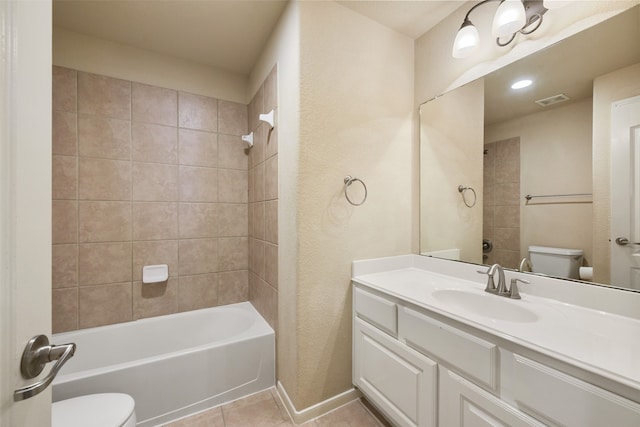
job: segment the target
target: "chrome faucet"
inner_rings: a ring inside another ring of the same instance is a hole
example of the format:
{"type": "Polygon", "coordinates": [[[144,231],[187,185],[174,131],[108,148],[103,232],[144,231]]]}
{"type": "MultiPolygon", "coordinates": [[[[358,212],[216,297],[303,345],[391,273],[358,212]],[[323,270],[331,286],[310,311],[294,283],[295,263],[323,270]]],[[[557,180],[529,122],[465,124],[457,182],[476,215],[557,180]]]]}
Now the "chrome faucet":
{"type": "Polygon", "coordinates": [[[528,284],[529,282],[525,280],[516,278],[511,279],[509,288],[506,287],[506,282],[503,267],[498,264],[492,264],[487,271],[477,271],[481,274],[487,274],[488,278],[487,287],[486,285],[485,292],[493,293],[501,296],[513,299],[521,299],[517,284],[519,282],[528,284]],[[496,287],[494,277],[497,272],[498,276],[498,282],[496,287]]]}
{"type": "Polygon", "coordinates": [[[486,284],[485,292],[499,294],[505,291],[505,278],[503,268],[498,264],[492,264],[486,272],[482,271],[477,272],[481,274],[486,274],[488,277],[487,286],[486,284]],[[496,287],[494,279],[496,272],[498,273],[498,282],[496,287]]]}
{"type": "Polygon", "coordinates": [[[523,272],[532,272],[532,267],[530,262],[528,258],[524,257],[520,262],[518,269],[518,271],[523,272]]]}

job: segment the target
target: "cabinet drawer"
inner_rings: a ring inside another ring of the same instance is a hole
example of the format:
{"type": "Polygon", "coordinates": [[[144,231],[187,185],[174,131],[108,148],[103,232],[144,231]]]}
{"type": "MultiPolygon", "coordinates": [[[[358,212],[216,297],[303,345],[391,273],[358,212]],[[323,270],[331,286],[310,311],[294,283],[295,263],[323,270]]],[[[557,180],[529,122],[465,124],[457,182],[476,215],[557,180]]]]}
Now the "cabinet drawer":
{"type": "Polygon", "coordinates": [[[403,306],[399,314],[399,327],[400,335],[408,345],[428,355],[432,355],[446,363],[454,369],[478,381],[496,391],[498,366],[498,347],[494,344],[483,340],[403,306]]]}
{"type": "Polygon", "coordinates": [[[364,319],[392,335],[397,336],[397,304],[359,288],[354,288],[355,310],[358,316],[364,319]]]}
{"type": "Polygon", "coordinates": [[[354,319],[354,362],[353,377],[354,383],[396,426],[417,427],[436,427],[436,408],[437,364],[416,351],[409,348],[400,342],[360,319],[354,319]]]}
{"type": "Polygon", "coordinates": [[[634,402],[571,376],[516,354],[513,354],[513,397],[521,409],[544,421],[559,425],[589,427],[613,426],[620,427],[635,427],[640,426],[640,405],[634,402]]]}

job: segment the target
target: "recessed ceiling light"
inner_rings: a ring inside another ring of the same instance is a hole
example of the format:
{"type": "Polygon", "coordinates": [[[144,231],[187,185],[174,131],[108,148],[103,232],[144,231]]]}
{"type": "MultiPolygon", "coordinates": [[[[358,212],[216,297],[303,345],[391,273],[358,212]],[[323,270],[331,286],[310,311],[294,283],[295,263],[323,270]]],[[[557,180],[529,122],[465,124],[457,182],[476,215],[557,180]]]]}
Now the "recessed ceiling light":
{"type": "Polygon", "coordinates": [[[525,88],[529,86],[533,83],[532,80],[528,79],[525,79],[517,81],[511,85],[511,88],[516,90],[525,88]]]}

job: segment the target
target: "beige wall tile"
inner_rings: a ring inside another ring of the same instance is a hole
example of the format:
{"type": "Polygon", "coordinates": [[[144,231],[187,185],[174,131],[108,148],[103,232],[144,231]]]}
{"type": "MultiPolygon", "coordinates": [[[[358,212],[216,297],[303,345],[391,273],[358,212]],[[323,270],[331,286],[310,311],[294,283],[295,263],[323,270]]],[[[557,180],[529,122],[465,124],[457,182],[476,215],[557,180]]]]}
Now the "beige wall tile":
{"type": "Polygon", "coordinates": [[[77,155],[77,114],[68,112],[57,111],[53,111],[52,118],[52,154],[69,155],[77,155]]]}
{"type": "Polygon", "coordinates": [[[265,80],[264,85],[264,102],[264,108],[267,112],[277,108],[277,66],[274,66],[265,80]]]}
{"type": "Polygon", "coordinates": [[[248,260],[249,256],[248,243],[248,238],[244,237],[238,237],[236,238],[222,238],[218,240],[218,261],[219,259],[218,271],[245,270],[248,268],[248,260]]]}
{"type": "Polygon", "coordinates": [[[78,227],[79,233],[78,238],[79,242],[85,243],[90,242],[119,242],[131,240],[132,233],[131,202],[96,201],[80,201],[78,209],[78,227]]]}
{"type": "Polygon", "coordinates": [[[247,171],[230,169],[218,169],[218,201],[222,203],[248,203],[248,176],[247,171]]]}
{"type": "Polygon", "coordinates": [[[495,237],[494,245],[496,248],[516,251],[519,251],[520,247],[520,228],[502,228],[496,226],[494,229],[494,239],[495,237]]]}
{"type": "Polygon", "coordinates": [[[520,206],[503,206],[495,211],[495,221],[494,225],[497,227],[508,228],[520,228],[520,206]]]}
{"type": "Polygon", "coordinates": [[[145,284],[136,281],[133,285],[133,318],[138,319],[176,313],[178,308],[179,283],[178,278],[171,278],[164,282],[145,284]]]}
{"type": "Polygon", "coordinates": [[[241,270],[239,271],[231,271],[218,273],[218,305],[224,305],[248,301],[248,270],[241,270]]]}
{"type": "Polygon", "coordinates": [[[175,165],[170,165],[154,163],[145,163],[133,162],[133,201],[177,201],[178,195],[178,167],[175,165]]]}
{"type": "Polygon", "coordinates": [[[265,162],[258,164],[254,169],[254,183],[253,181],[254,189],[254,197],[256,202],[265,201],[265,162]]]}
{"type": "Polygon", "coordinates": [[[265,203],[253,203],[249,205],[250,217],[250,222],[249,227],[251,232],[250,236],[261,240],[265,240],[265,203]]]}
{"type": "Polygon", "coordinates": [[[274,200],[272,201],[265,202],[265,240],[272,243],[277,244],[278,242],[278,200],[274,200]]]}
{"type": "Polygon", "coordinates": [[[80,200],[100,200],[104,201],[115,200],[131,200],[131,164],[127,161],[86,158],[80,157],[79,164],[79,189],[78,196],[80,200]]]}
{"type": "Polygon", "coordinates": [[[78,240],[78,209],[76,201],[62,200],[54,200],[52,203],[52,244],[71,243],[76,243],[78,240]]]}
{"type": "Polygon", "coordinates": [[[179,203],[179,234],[180,238],[196,238],[217,237],[218,209],[218,205],[210,203],[179,203]]]}
{"type": "Polygon", "coordinates": [[[132,85],[132,121],[151,123],[173,126],[177,126],[177,91],[163,88],[134,82],[132,85]]]}
{"type": "Polygon", "coordinates": [[[142,270],[144,266],[149,265],[168,264],[169,273],[169,277],[174,277],[178,275],[178,240],[162,240],[158,241],[149,241],[133,242],[133,281],[142,281],[142,270]]]}
{"type": "Polygon", "coordinates": [[[54,155],[52,161],[52,199],[77,199],[77,177],[76,173],[77,163],[77,157],[73,156],[64,156],[54,155]]]}
{"type": "Polygon", "coordinates": [[[257,90],[248,106],[248,122],[250,131],[255,131],[258,126],[259,122],[258,118],[260,113],[267,113],[264,110],[264,85],[257,90]]]}
{"type": "Polygon", "coordinates": [[[52,332],[57,333],[74,330],[78,330],[78,288],[70,288],[66,289],[54,289],[52,292],[52,332]]]}
{"type": "Polygon", "coordinates": [[[80,156],[88,156],[108,159],[125,160],[129,160],[131,155],[131,122],[127,120],[123,120],[104,117],[100,117],[81,114],[78,118],[78,148],[80,156]]]}
{"type": "Polygon", "coordinates": [[[494,144],[496,147],[496,165],[501,165],[495,169],[495,177],[496,183],[520,183],[520,137],[498,142],[499,143],[494,144]]]}
{"type": "Polygon", "coordinates": [[[52,107],[54,111],[58,111],[77,112],[77,71],[71,69],[55,66],[52,67],[52,107]]]}
{"type": "Polygon", "coordinates": [[[256,190],[255,186],[256,187],[255,183],[256,173],[255,175],[256,170],[254,166],[248,170],[248,199],[249,203],[252,203],[256,201],[256,196],[255,198],[256,190]]]}
{"type": "Polygon", "coordinates": [[[202,274],[204,275],[186,276],[179,277],[179,300],[178,309],[180,312],[212,307],[218,305],[218,287],[216,274],[202,274]]]}
{"type": "Polygon", "coordinates": [[[505,184],[496,184],[495,189],[495,206],[519,206],[520,200],[520,183],[507,183],[505,184]]]}
{"type": "Polygon", "coordinates": [[[125,243],[117,243],[83,244],[79,245],[79,257],[78,261],[79,273],[79,286],[113,283],[128,282],[132,281],[132,247],[130,242],[125,243]]]}
{"type": "Polygon", "coordinates": [[[217,134],[208,132],[198,131],[187,129],[179,129],[179,161],[180,165],[214,167],[217,165],[218,148],[217,138],[217,134]]]}
{"type": "Polygon", "coordinates": [[[216,239],[190,239],[179,241],[179,276],[209,273],[213,273],[218,271],[218,243],[216,239]]]}
{"type": "Polygon", "coordinates": [[[216,202],[217,198],[218,186],[217,169],[181,166],[179,171],[180,201],[189,202],[216,202]]]}
{"type": "Polygon", "coordinates": [[[248,236],[248,204],[218,204],[218,235],[221,237],[244,237],[248,236]]]}
{"type": "Polygon", "coordinates": [[[133,240],[170,240],[178,238],[178,210],[177,203],[171,202],[133,202],[133,240]]]}
{"type": "Polygon", "coordinates": [[[265,154],[265,158],[270,158],[278,153],[278,123],[277,125],[278,110],[275,110],[275,120],[276,122],[274,128],[267,131],[264,150],[265,154]]]}
{"type": "Polygon", "coordinates": [[[272,200],[278,198],[278,157],[277,155],[270,158],[265,161],[265,200],[272,200]]]}
{"type": "Polygon", "coordinates": [[[132,282],[124,283],[90,286],[79,288],[78,305],[79,328],[83,329],[86,328],[131,321],[133,319],[132,312],[132,282]]]}
{"type": "Polygon", "coordinates": [[[278,246],[266,243],[265,246],[265,276],[264,278],[266,282],[276,289],[278,288],[278,246]]]}
{"type": "Polygon", "coordinates": [[[64,288],[77,286],[78,282],[78,244],[65,244],[63,245],[53,245],[52,250],[52,286],[54,289],[59,288],[64,288]]]}
{"type": "Polygon", "coordinates": [[[134,122],[132,125],[132,157],[134,161],[176,164],[178,157],[178,134],[177,128],[159,125],[139,123],[134,122]]]}
{"type": "Polygon", "coordinates": [[[99,75],[82,72],[78,72],[78,110],[80,113],[120,119],[126,120],[130,120],[131,116],[131,83],[127,81],[99,75]]]}
{"type": "Polygon", "coordinates": [[[263,280],[265,276],[265,244],[263,241],[253,238],[249,238],[249,271],[257,275],[263,280]]]}
{"type": "Polygon", "coordinates": [[[250,272],[249,275],[249,299],[256,309],[277,333],[277,291],[255,274],[250,272]]]}
{"type": "Polygon", "coordinates": [[[248,126],[247,115],[247,105],[238,103],[219,100],[219,128],[218,132],[222,134],[237,135],[242,135],[247,133],[248,126]]]}
{"type": "Polygon", "coordinates": [[[249,151],[249,161],[250,167],[254,167],[261,163],[265,161],[266,130],[268,125],[262,122],[258,126],[254,131],[254,143],[253,147],[249,151]]]}
{"type": "Polygon", "coordinates": [[[179,108],[179,127],[184,128],[214,132],[217,132],[218,128],[217,124],[218,100],[213,98],[180,92],[178,96],[179,108]]]}
{"type": "Polygon", "coordinates": [[[248,151],[245,144],[239,136],[219,134],[218,137],[218,166],[221,168],[235,169],[248,170],[248,151]]]}

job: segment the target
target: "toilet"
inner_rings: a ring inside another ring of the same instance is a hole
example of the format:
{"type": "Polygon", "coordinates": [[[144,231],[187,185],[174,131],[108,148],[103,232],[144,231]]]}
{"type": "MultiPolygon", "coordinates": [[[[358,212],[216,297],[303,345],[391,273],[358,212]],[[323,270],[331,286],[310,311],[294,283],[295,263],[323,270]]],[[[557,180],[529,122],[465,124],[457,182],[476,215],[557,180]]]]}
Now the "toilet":
{"type": "Polygon", "coordinates": [[[135,427],[136,423],[135,406],[135,402],[133,398],[127,394],[117,393],[104,393],[81,396],[52,403],[52,427],[135,427]]]}
{"type": "Polygon", "coordinates": [[[533,273],[542,273],[551,276],[565,278],[579,279],[579,269],[582,264],[584,251],[580,249],[573,249],[538,246],[529,246],[528,251],[533,273]]]}

